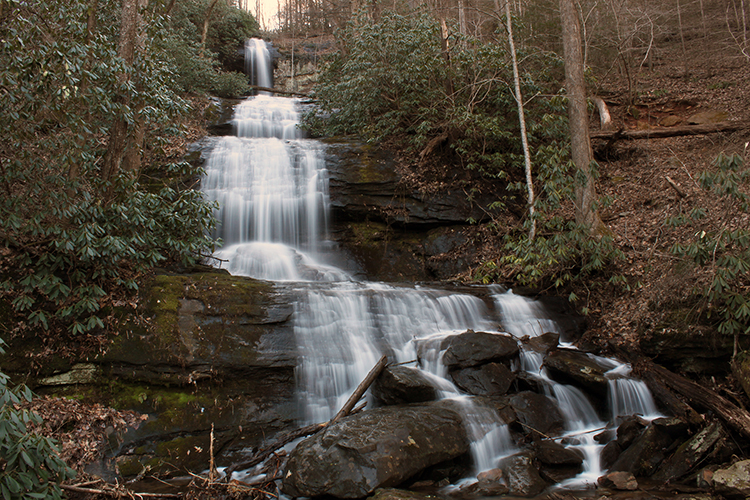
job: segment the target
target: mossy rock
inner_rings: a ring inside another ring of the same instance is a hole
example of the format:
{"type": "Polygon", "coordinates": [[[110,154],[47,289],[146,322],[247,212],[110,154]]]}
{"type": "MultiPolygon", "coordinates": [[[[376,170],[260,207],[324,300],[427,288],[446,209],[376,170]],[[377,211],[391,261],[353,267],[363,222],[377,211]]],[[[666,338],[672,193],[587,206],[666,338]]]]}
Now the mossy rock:
{"type": "Polygon", "coordinates": [[[277,368],[293,369],[297,363],[296,345],[289,320],[293,312],[292,299],[270,283],[221,273],[201,273],[190,275],[157,275],[143,289],[141,297],[143,322],[133,316],[126,319],[108,351],[97,358],[96,363],[108,365],[112,374],[132,380],[146,380],[151,383],[186,384],[217,376],[236,377],[258,369],[277,368]]]}
{"type": "Polygon", "coordinates": [[[369,222],[353,222],[347,225],[344,236],[340,239],[340,243],[355,259],[364,271],[368,279],[391,281],[423,280],[427,278],[425,270],[424,248],[422,244],[423,233],[411,231],[405,232],[396,230],[383,223],[369,222]]]}

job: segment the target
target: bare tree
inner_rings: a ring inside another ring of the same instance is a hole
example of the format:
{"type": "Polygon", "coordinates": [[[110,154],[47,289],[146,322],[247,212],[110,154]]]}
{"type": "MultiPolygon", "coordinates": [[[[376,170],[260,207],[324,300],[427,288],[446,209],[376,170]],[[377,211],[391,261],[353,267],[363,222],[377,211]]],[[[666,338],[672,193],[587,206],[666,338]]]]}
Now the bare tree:
{"type": "MultiPolygon", "coordinates": [[[[517,57],[513,35],[512,20],[510,8],[510,0],[506,0],[505,5],[506,25],[512,61],[514,80],[514,97],[517,103],[522,144],[524,154],[525,170],[527,189],[527,200],[530,220],[529,239],[534,240],[536,232],[536,222],[534,212],[534,206],[535,200],[532,173],[531,157],[528,142],[523,100],[520,84],[520,80],[517,57]]],[[[495,0],[496,8],[499,14],[498,0],[495,0]]]]}
{"type": "Polygon", "coordinates": [[[593,156],[590,141],[582,49],[582,40],[579,16],[574,0],[559,0],[562,28],[566,88],[568,96],[568,107],[572,160],[577,170],[575,190],[575,212],[576,222],[594,231],[602,224],[596,208],[596,195],[594,174],[592,170],[593,156]]]}

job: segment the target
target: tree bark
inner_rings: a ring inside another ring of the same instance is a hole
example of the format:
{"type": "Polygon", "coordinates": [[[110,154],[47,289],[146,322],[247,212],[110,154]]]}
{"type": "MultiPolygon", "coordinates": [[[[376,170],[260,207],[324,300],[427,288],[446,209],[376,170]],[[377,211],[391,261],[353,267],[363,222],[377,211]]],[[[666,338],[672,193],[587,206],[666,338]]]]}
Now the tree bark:
{"type": "Polygon", "coordinates": [[[683,136],[698,135],[721,132],[731,132],[739,130],[746,130],[750,129],[750,121],[726,121],[712,124],[686,125],[671,127],[657,127],[641,130],[624,130],[608,131],[604,130],[591,132],[589,137],[597,139],[608,139],[612,140],[625,139],[633,140],[644,139],[650,139],[683,136]]]}
{"type": "Polygon", "coordinates": [[[600,126],[602,131],[611,130],[613,125],[612,122],[608,107],[604,100],[598,97],[593,97],[592,99],[597,109],[600,119],[600,126]]]}
{"type": "Polygon", "coordinates": [[[732,403],[715,392],[670,371],[660,366],[644,360],[639,365],[639,371],[643,371],[681,395],[689,401],[703,408],[714,412],[732,428],[746,437],[750,437],[750,413],[732,403]]]}
{"type": "Polygon", "coordinates": [[[566,89],[568,96],[568,109],[571,140],[571,154],[573,162],[580,175],[575,175],[575,217],[577,223],[586,227],[592,232],[597,230],[602,223],[596,208],[596,194],[594,174],[592,170],[593,154],[590,141],[583,59],[580,22],[574,0],[559,0],[562,27],[566,89]]]}
{"type": "MultiPolygon", "coordinates": [[[[103,180],[109,181],[121,171],[131,171],[136,172],[140,169],[142,153],[141,148],[144,136],[144,126],[142,118],[138,117],[140,110],[134,110],[134,127],[130,127],[125,119],[118,116],[111,127],[107,151],[105,155],[101,175],[103,180]]],[[[142,33],[143,23],[140,11],[147,5],[147,0],[122,0],[120,36],[118,46],[118,54],[123,60],[127,66],[133,66],[135,59],[135,54],[144,44],[142,33]]],[[[131,96],[127,92],[119,97],[119,101],[126,107],[130,107],[132,103],[131,96]]],[[[119,76],[121,83],[126,83],[131,77],[125,73],[119,76]]]]}
{"type": "Polygon", "coordinates": [[[204,20],[201,38],[201,48],[202,54],[205,50],[207,38],[207,34],[210,22],[210,17],[211,13],[215,6],[218,2],[218,0],[213,0],[212,2],[206,11],[204,18],[204,20]]]}

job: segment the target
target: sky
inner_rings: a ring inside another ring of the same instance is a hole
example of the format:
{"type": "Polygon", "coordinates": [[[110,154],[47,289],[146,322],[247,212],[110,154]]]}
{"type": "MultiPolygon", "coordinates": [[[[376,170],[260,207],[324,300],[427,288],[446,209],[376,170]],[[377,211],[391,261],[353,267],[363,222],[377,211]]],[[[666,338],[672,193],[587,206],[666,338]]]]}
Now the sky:
{"type": "Polygon", "coordinates": [[[256,10],[259,5],[260,7],[260,15],[258,20],[264,29],[271,30],[277,26],[278,22],[275,15],[277,14],[279,5],[278,0],[250,0],[250,9],[253,14],[256,15],[256,10]]]}

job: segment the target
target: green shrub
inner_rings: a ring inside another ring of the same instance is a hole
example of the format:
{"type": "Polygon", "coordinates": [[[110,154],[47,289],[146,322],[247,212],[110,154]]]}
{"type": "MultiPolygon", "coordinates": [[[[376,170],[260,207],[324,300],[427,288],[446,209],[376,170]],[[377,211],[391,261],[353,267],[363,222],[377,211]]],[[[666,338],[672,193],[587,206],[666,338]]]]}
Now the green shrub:
{"type": "MultiPolygon", "coordinates": [[[[114,116],[142,122],[152,154],[180,133],[179,123],[190,108],[170,87],[172,75],[154,44],[160,31],[158,16],[149,25],[153,32],[144,43],[143,57],[137,58],[134,68],[127,68],[115,52],[117,35],[108,26],[91,36],[86,32],[88,1],[57,2],[46,0],[26,5],[0,21],[0,49],[4,63],[0,68],[0,88],[4,94],[0,120],[0,245],[12,250],[13,262],[0,280],[0,290],[25,319],[16,325],[80,334],[104,327],[102,309],[116,292],[135,291],[139,274],[153,266],[173,262],[191,264],[213,248],[213,242],[207,235],[213,225],[212,208],[196,190],[179,189],[181,180],[194,178],[201,173],[186,163],[160,165],[158,179],[146,178],[139,172],[124,172],[110,179],[103,179],[101,168],[107,147],[100,140],[107,136],[114,116]],[[129,70],[138,76],[136,85],[122,82],[121,74],[129,70]],[[46,23],[34,22],[43,17],[46,23]]],[[[102,5],[100,15],[111,16],[102,5]]]]}
{"type": "MultiPolygon", "coordinates": [[[[8,385],[9,380],[6,374],[0,373],[0,465],[0,493],[4,500],[23,500],[44,499],[57,500],[62,498],[62,492],[58,483],[75,476],[75,471],[69,468],[59,456],[56,443],[51,439],[32,432],[31,427],[42,422],[38,414],[21,408],[20,404],[31,401],[32,395],[28,387],[22,386],[11,389],[8,385]]],[[[0,354],[4,353],[2,340],[0,340],[0,354]]]]}
{"type": "MultiPolygon", "coordinates": [[[[485,40],[461,35],[454,31],[449,40],[449,59],[442,49],[440,23],[428,14],[401,15],[388,12],[375,22],[365,19],[356,19],[337,33],[342,50],[328,61],[315,88],[315,97],[318,108],[305,115],[305,124],[314,133],[324,135],[357,134],[373,142],[396,139],[417,154],[434,139],[443,136],[462,166],[492,178],[517,177],[524,169],[516,105],[509,83],[513,80],[510,59],[504,40],[485,40]]],[[[551,139],[546,128],[532,126],[547,111],[548,99],[539,97],[527,105],[530,141],[535,148],[551,139]]],[[[557,65],[557,61],[542,54],[529,52],[520,55],[530,67],[545,67],[557,65]]],[[[528,74],[524,74],[522,83],[525,94],[531,97],[542,90],[528,74]]]]}
{"type": "Polygon", "coordinates": [[[688,225],[694,229],[694,238],[689,244],[675,244],[671,249],[673,254],[691,261],[698,269],[708,273],[710,280],[709,288],[695,290],[704,299],[705,311],[709,318],[717,317],[717,328],[720,333],[737,336],[750,334],[750,231],[745,222],[750,211],[750,196],[747,192],[750,170],[745,167],[742,157],[738,155],[728,156],[722,153],[714,161],[714,171],[703,171],[698,179],[702,188],[717,198],[723,209],[721,213],[709,218],[708,209],[696,206],[688,214],[679,214],[667,220],[670,225],[688,225]]]}

